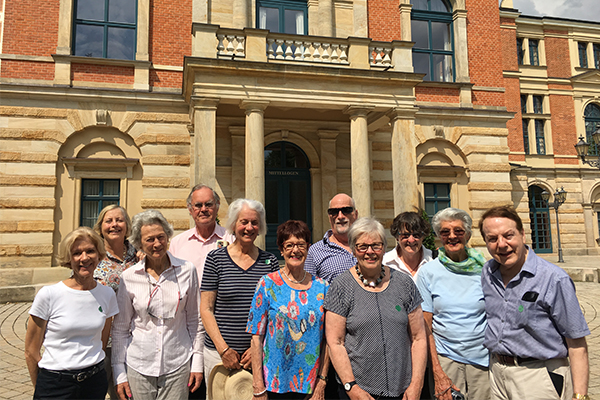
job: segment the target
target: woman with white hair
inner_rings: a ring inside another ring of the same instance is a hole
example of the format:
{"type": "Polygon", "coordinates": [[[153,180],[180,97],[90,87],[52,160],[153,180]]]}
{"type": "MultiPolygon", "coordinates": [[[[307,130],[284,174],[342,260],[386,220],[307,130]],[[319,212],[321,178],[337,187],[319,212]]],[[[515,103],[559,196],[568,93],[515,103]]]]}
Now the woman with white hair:
{"type": "Polygon", "coordinates": [[[136,215],[133,219],[130,241],[146,255],[143,259],[122,273],[117,299],[120,312],[115,319],[112,334],[113,354],[112,365],[119,398],[125,400],[133,395],[133,399],[187,399],[189,391],[194,391],[200,386],[202,379],[202,356],[201,351],[202,337],[198,314],[198,282],[196,269],[192,263],[172,256],[167,250],[169,240],[173,234],[173,228],[158,210],[148,210],[136,215]]]}
{"type": "Polygon", "coordinates": [[[452,400],[452,390],[459,390],[466,398],[474,400],[489,400],[490,390],[488,372],[489,353],[483,344],[486,325],[484,301],[481,282],[481,273],[485,260],[479,251],[466,246],[471,236],[472,219],[465,211],[454,208],[447,208],[438,212],[432,219],[432,227],[444,246],[439,249],[438,258],[421,267],[417,280],[417,285],[423,299],[422,307],[426,325],[433,334],[433,338],[429,335],[429,346],[435,385],[435,394],[439,400],[452,400]]]}
{"type": "MultiPolygon", "coordinates": [[[[235,241],[227,246],[210,252],[206,259],[201,286],[201,302],[200,306],[202,321],[206,331],[204,351],[204,372],[207,384],[212,370],[219,362],[230,370],[251,369],[251,342],[252,334],[246,332],[246,326],[256,285],[261,277],[279,269],[277,257],[258,248],[254,243],[259,234],[265,235],[267,230],[265,209],[259,201],[247,199],[237,199],[230,204],[228,212],[227,231],[235,236],[235,241]]],[[[208,397],[212,389],[208,386],[208,397]]]]}
{"type": "Polygon", "coordinates": [[[423,382],[427,350],[425,330],[421,308],[421,297],[411,277],[406,273],[391,269],[382,263],[386,242],[384,227],[373,218],[361,218],[354,222],[349,232],[349,244],[357,261],[356,265],[334,279],[326,296],[324,306],[326,310],[326,340],[329,347],[332,361],[343,389],[339,390],[340,399],[402,399],[415,400],[419,398],[423,382]]]}

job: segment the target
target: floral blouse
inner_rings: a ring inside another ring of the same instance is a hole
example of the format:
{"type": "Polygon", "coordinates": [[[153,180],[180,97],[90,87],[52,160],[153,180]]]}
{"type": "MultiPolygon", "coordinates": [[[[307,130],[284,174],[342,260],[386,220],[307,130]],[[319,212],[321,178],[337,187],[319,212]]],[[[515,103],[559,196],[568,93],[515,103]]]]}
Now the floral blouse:
{"type": "Polygon", "coordinates": [[[246,331],[255,335],[264,335],[263,352],[263,377],[268,391],[278,393],[290,392],[312,394],[315,388],[320,364],[321,345],[324,334],[324,314],[323,303],[329,284],[320,278],[313,278],[311,286],[308,290],[299,290],[291,288],[283,279],[279,270],[262,277],[257,286],[250,311],[246,331]]]}
{"type": "Polygon", "coordinates": [[[118,289],[122,272],[139,261],[137,255],[136,249],[125,239],[126,252],[125,259],[121,261],[113,255],[107,251],[106,257],[99,263],[94,272],[94,277],[96,281],[104,285],[112,288],[116,293],[118,289]]]}

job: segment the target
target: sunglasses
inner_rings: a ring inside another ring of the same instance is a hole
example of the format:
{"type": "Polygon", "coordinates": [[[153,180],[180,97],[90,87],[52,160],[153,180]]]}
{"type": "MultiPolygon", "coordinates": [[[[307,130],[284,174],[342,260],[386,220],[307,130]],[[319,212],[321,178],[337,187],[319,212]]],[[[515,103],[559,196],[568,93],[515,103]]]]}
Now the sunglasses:
{"type": "Polygon", "coordinates": [[[418,240],[425,236],[421,233],[417,232],[412,232],[410,233],[401,233],[397,236],[402,240],[408,240],[410,237],[411,235],[414,239],[418,240]]]}
{"type": "Polygon", "coordinates": [[[347,215],[351,214],[354,210],[354,207],[348,206],[347,207],[335,208],[329,208],[327,211],[330,216],[335,216],[339,215],[340,212],[342,212],[342,214],[347,215]]]}
{"type": "Polygon", "coordinates": [[[445,229],[440,231],[440,237],[446,238],[450,236],[451,232],[453,232],[456,237],[462,237],[465,235],[466,231],[462,229],[455,229],[453,230],[445,229]]]}

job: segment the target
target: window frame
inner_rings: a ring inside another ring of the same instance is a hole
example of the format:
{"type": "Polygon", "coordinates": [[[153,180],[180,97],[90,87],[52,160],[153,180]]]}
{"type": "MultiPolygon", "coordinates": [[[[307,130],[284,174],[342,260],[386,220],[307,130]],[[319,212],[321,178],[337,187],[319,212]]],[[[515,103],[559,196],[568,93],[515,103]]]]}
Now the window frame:
{"type": "Polygon", "coordinates": [[[525,55],[524,42],[524,38],[517,37],[517,49],[518,65],[524,65],[525,55]]]}
{"type": "MultiPolygon", "coordinates": [[[[429,78],[426,82],[456,82],[456,65],[454,31],[453,25],[454,21],[453,13],[451,4],[445,0],[441,0],[446,6],[449,11],[445,12],[416,9],[411,9],[411,24],[413,20],[427,22],[428,28],[428,49],[412,47],[412,53],[429,54],[429,78]],[[449,36],[451,50],[445,50],[433,49],[432,22],[443,23],[448,24],[449,36]],[[435,80],[434,73],[433,55],[451,56],[451,67],[452,71],[451,81],[441,80],[435,80]]],[[[431,9],[431,0],[427,0],[428,8],[431,9]]],[[[413,65],[414,68],[414,60],[413,65]]]]}
{"type": "Polygon", "coordinates": [[[544,113],[544,109],[543,105],[544,101],[544,96],[540,95],[532,95],[533,113],[536,114],[542,114],[544,113]]]}
{"type": "Polygon", "coordinates": [[[522,122],[522,128],[524,148],[524,152],[526,155],[530,155],[529,136],[529,131],[528,127],[530,119],[523,119],[522,122]]]}
{"type": "Polygon", "coordinates": [[[600,44],[596,43],[593,43],[592,45],[592,49],[594,60],[594,65],[595,69],[600,69],[600,44]]]}
{"type": "Polygon", "coordinates": [[[582,42],[577,42],[578,51],[579,65],[582,68],[588,68],[589,64],[587,54],[587,49],[588,43],[582,42]]]}
{"type": "Polygon", "coordinates": [[[423,182],[423,189],[424,209],[427,210],[427,205],[433,203],[434,205],[434,215],[428,215],[430,219],[439,211],[452,206],[451,194],[452,184],[443,182],[423,182]],[[447,197],[438,197],[438,186],[442,186],[440,185],[445,185],[448,193],[447,197]],[[426,196],[428,184],[429,185],[434,188],[433,189],[434,196],[426,196]],[[438,204],[441,202],[447,202],[448,206],[440,209],[438,204]]]}
{"type": "Polygon", "coordinates": [[[308,3],[304,1],[284,0],[256,0],[256,27],[260,29],[260,7],[271,8],[277,8],[279,11],[279,32],[273,32],[276,33],[285,33],[285,10],[303,11],[304,15],[304,31],[303,35],[308,35],[308,3]]]}
{"type": "Polygon", "coordinates": [[[588,152],[589,155],[594,156],[600,154],[600,150],[593,139],[592,134],[600,127],[600,104],[594,103],[588,103],[584,109],[584,124],[586,140],[590,145],[588,152]],[[593,109],[598,110],[599,116],[591,115],[593,109]],[[591,124],[592,128],[588,129],[591,124]]]}
{"type": "Polygon", "coordinates": [[[534,66],[539,66],[540,64],[539,51],[539,40],[537,39],[530,39],[532,38],[528,39],[529,45],[529,65],[534,66]]]}
{"type": "Polygon", "coordinates": [[[78,0],[74,0],[73,5],[72,34],[72,41],[71,45],[72,49],[72,55],[89,57],[85,55],[77,54],[77,26],[81,25],[90,26],[99,26],[103,27],[102,52],[102,56],[89,56],[92,58],[99,58],[121,60],[121,59],[111,58],[108,57],[108,28],[121,28],[130,29],[134,31],[133,40],[133,50],[131,59],[123,59],[131,61],[136,60],[138,27],[138,14],[139,0],[133,0],[135,3],[135,8],[134,12],[135,18],[135,23],[112,22],[108,20],[109,10],[109,4],[110,0],[104,0],[104,20],[92,20],[77,18],[77,12],[78,0]]]}
{"type": "Polygon", "coordinates": [[[98,201],[98,206],[96,214],[96,219],[102,209],[108,205],[115,204],[120,205],[121,195],[121,179],[107,178],[82,178],[81,181],[80,210],[79,221],[81,226],[90,226],[88,225],[84,225],[84,201],[98,201]],[[98,196],[93,196],[85,195],[85,184],[89,181],[99,181],[99,192],[98,196]],[[104,190],[104,183],[109,182],[117,182],[118,194],[109,196],[103,194],[104,190]],[[105,205],[104,202],[111,202],[105,205]]]}
{"type": "Polygon", "coordinates": [[[541,119],[535,119],[534,124],[536,144],[536,151],[538,155],[546,155],[545,132],[545,120],[541,119]]]}

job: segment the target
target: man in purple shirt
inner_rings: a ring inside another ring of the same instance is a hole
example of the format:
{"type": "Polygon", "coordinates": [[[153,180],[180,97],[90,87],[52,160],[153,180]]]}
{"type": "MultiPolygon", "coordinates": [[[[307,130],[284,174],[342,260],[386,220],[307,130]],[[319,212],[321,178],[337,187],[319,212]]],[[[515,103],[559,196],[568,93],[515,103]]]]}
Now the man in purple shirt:
{"type": "Polygon", "coordinates": [[[479,227],[492,259],[485,264],[482,273],[482,284],[488,325],[485,334],[484,346],[490,350],[490,383],[492,400],[526,399],[551,400],[588,399],[589,365],[586,338],[590,332],[579,305],[572,280],[561,268],[540,258],[526,245],[522,221],[514,209],[507,207],[495,207],[485,212],[480,220],[479,227]]]}
{"type": "MultiPolygon", "coordinates": [[[[192,188],[187,199],[187,208],[195,223],[194,227],[176,236],[171,240],[169,249],[170,253],[176,257],[192,262],[197,270],[199,286],[201,283],[205,260],[208,253],[213,250],[225,246],[234,241],[234,236],[230,234],[222,227],[216,223],[220,202],[218,194],[211,188],[201,183],[192,188]]],[[[195,392],[190,394],[190,398],[199,399],[204,399],[206,389],[203,381],[201,388],[195,392]]],[[[202,336],[205,331],[202,327],[202,336]]],[[[204,343],[203,337],[200,343],[204,343]]]]}

